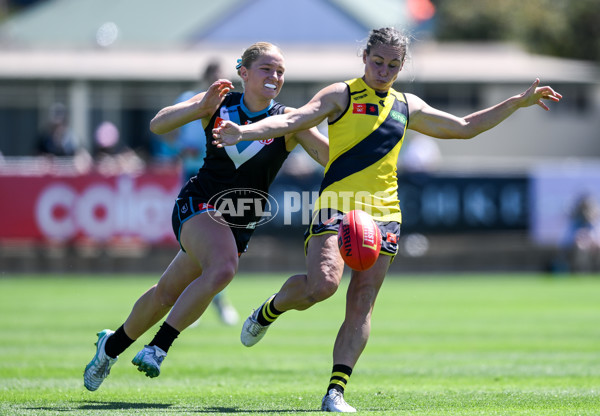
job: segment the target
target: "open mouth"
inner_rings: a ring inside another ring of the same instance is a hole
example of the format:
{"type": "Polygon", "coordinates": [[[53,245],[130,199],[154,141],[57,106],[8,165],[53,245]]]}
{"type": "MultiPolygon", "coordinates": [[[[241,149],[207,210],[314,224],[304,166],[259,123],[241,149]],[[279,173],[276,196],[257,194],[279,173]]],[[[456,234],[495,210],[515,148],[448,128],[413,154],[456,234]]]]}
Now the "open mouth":
{"type": "Polygon", "coordinates": [[[277,88],[277,86],[273,84],[269,83],[266,83],[264,86],[267,88],[274,90],[278,89],[277,88]]]}

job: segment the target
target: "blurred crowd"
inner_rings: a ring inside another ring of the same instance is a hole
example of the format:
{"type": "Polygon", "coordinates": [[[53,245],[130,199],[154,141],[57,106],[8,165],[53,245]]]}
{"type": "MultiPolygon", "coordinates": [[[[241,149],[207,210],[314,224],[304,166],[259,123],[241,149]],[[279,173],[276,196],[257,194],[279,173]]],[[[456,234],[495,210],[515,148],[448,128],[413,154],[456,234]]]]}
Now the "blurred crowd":
{"type": "Polygon", "coordinates": [[[71,163],[78,173],[88,173],[94,171],[107,175],[122,174],[138,174],[144,172],[146,161],[130,148],[120,136],[119,128],[112,122],[107,120],[100,123],[95,129],[91,150],[85,147],[80,137],[75,135],[69,123],[67,107],[63,103],[57,102],[50,106],[48,113],[48,121],[40,132],[36,142],[36,155],[40,157],[40,163],[52,163],[60,161],[63,165],[71,163]]]}
{"type": "MultiPolygon", "coordinates": [[[[47,120],[36,139],[35,156],[39,157],[37,167],[51,169],[51,165],[70,166],[78,173],[98,172],[106,175],[129,174],[139,175],[150,165],[170,166],[181,170],[182,182],[196,173],[203,163],[206,152],[206,139],[201,121],[195,121],[164,135],[159,136],[151,133],[149,142],[142,148],[129,147],[127,138],[122,136],[116,123],[111,120],[104,120],[95,127],[91,143],[85,144],[84,139],[75,134],[69,120],[69,109],[64,103],[55,102],[48,109],[47,120]]],[[[200,72],[197,84],[174,99],[174,103],[184,101],[205,90],[216,80],[223,77],[223,71],[219,61],[213,60],[200,72]]],[[[322,168],[302,151],[293,151],[282,169],[282,173],[296,176],[311,175],[322,168]]]]}

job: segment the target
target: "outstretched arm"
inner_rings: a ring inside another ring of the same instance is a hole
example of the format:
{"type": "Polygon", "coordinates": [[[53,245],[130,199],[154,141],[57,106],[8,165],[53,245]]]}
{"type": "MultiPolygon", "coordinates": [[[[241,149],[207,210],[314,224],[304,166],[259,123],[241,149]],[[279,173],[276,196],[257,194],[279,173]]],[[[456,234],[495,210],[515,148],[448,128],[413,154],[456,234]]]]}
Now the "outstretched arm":
{"type": "Polygon", "coordinates": [[[232,83],[228,80],[221,79],[216,81],[210,86],[206,92],[201,92],[188,100],[162,109],[157,114],[150,122],[150,129],[153,133],[161,135],[167,133],[188,123],[195,120],[207,118],[212,116],[222,102],[223,98],[230,90],[234,88],[232,83]]]}
{"type": "Polygon", "coordinates": [[[527,90],[496,105],[461,118],[431,107],[419,98],[411,94],[406,94],[410,113],[408,128],[433,137],[443,139],[469,139],[496,126],[510,116],[520,108],[538,105],[545,110],[550,110],[542,100],[560,101],[562,95],[556,92],[549,86],[539,87],[540,80],[536,79],[527,90]]]}
{"type": "Polygon", "coordinates": [[[258,140],[282,136],[287,134],[309,129],[316,126],[328,117],[333,118],[345,108],[348,99],[345,84],[341,83],[336,83],[322,89],[306,105],[287,113],[269,117],[255,123],[240,126],[230,121],[225,121],[219,126],[213,130],[213,144],[219,147],[234,145],[243,140],[258,140]]]}

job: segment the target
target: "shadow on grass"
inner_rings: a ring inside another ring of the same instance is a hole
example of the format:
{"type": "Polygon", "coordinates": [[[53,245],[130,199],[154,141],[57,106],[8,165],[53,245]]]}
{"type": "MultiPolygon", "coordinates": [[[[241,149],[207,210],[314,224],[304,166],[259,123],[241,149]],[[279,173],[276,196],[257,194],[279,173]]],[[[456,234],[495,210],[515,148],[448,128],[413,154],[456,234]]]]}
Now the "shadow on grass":
{"type": "Polygon", "coordinates": [[[219,407],[209,407],[207,408],[191,410],[186,410],[186,412],[195,413],[231,413],[233,414],[238,413],[251,414],[255,413],[262,414],[282,414],[291,413],[295,414],[300,413],[307,413],[320,412],[320,410],[285,409],[283,411],[282,409],[260,410],[256,409],[252,410],[248,409],[233,408],[219,407]]]}
{"type": "Polygon", "coordinates": [[[171,404],[151,403],[114,402],[86,402],[77,406],[70,407],[50,406],[28,407],[23,409],[30,410],[38,410],[70,412],[76,410],[130,410],[153,409],[162,410],[167,409],[172,406],[171,404]]]}
{"type": "Polygon", "coordinates": [[[210,407],[202,408],[176,407],[171,409],[172,404],[152,403],[118,402],[86,402],[77,406],[70,407],[50,406],[28,407],[24,410],[40,410],[62,412],[71,412],[75,410],[94,410],[98,411],[119,410],[146,410],[150,411],[155,410],[158,412],[170,412],[177,413],[181,412],[188,413],[196,413],[200,414],[207,413],[219,413],[230,414],[243,413],[250,414],[254,413],[265,414],[307,413],[320,412],[320,410],[283,409],[264,410],[254,409],[243,409],[231,407],[210,407]]]}
{"type": "Polygon", "coordinates": [[[80,410],[126,410],[157,409],[162,410],[167,409],[172,406],[172,404],[152,403],[119,402],[84,402],[86,403],[81,405],[77,408],[80,410]]]}

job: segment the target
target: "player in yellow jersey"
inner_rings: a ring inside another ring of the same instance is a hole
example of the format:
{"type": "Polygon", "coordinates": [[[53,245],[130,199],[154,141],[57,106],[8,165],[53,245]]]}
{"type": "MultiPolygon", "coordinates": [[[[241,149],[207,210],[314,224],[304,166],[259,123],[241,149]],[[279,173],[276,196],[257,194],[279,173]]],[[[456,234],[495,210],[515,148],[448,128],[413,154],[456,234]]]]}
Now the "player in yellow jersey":
{"type": "Polygon", "coordinates": [[[370,212],[382,231],[382,252],[373,268],[359,272],[353,271],[348,288],[345,318],[336,338],[333,354],[333,370],[321,410],[339,412],[356,412],[354,408],[345,402],[343,393],[352,371],[368,340],[371,316],[376,298],[397,248],[401,217],[397,195],[396,166],[399,151],[406,128],[440,139],[470,139],[500,123],[521,108],[537,105],[549,110],[543,100],[560,101],[561,95],[548,86],[539,87],[539,78],[523,92],[489,108],[461,117],[435,109],[415,95],[397,93],[392,86],[403,66],[409,39],[391,27],[371,31],[362,56],[365,67],[364,76],[350,81],[335,83],[322,89],[303,107],[285,114],[274,116],[250,125],[240,126],[227,122],[212,131],[217,146],[233,145],[242,140],[262,139],[312,127],[327,119],[329,124],[330,157],[326,168],[319,198],[316,202],[312,222],[307,232],[306,252],[307,274],[291,276],[283,285],[278,293],[270,298],[246,320],[242,330],[242,342],[249,347],[262,338],[270,324],[282,313],[289,310],[304,310],[334,294],[341,281],[344,264],[338,250],[336,233],[343,212],[357,208],[370,212]]]}

